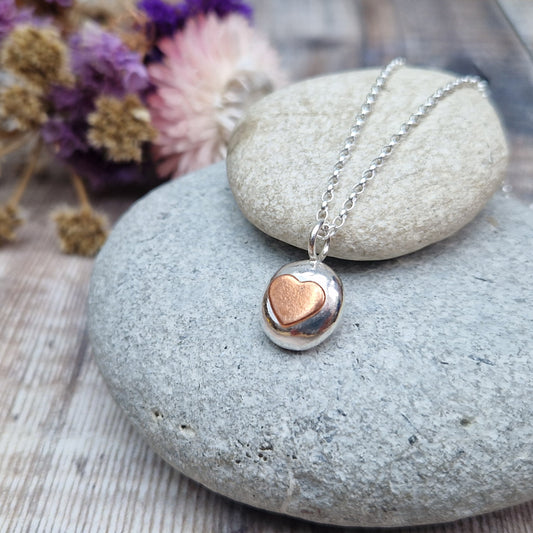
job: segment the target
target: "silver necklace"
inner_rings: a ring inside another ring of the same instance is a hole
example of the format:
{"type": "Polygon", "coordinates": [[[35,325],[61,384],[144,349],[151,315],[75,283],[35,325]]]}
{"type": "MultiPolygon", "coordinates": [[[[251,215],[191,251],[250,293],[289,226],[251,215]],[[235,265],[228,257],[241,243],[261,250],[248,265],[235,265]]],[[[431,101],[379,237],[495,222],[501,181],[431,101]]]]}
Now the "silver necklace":
{"type": "Polygon", "coordinates": [[[367,183],[374,178],[378,170],[397,146],[440,101],[461,87],[468,86],[476,88],[483,96],[487,97],[487,83],[476,76],[458,77],[434,92],[408,119],[390,139],[378,155],[363,172],[358,182],[353,186],[340,211],[334,218],[330,219],[328,208],[334,196],[334,191],[363,127],[390,75],[405,63],[404,58],[396,58],[383,69],[372,86],[363,103],[331,173],[316,216],[316,221],[310,233],[308,249],[309,259],[287,264],[277,271],[270,281],[263,298],[262,311],[264,331],[273,342],[286,349],[301,351],[316,346],[332,334],[339,322],[343,307],[343,289],[342,282],[332,269],[323,263],[328,253],[331,240],[344,224],[349,213],[354,208],[359,197],[365,190],[367,183]]]}

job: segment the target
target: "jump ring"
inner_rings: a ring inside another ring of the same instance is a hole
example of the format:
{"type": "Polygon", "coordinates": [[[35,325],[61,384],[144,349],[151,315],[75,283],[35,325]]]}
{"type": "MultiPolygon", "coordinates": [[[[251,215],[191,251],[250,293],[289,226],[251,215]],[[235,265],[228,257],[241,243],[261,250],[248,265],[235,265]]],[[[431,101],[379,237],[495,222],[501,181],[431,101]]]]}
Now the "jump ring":
{"type": "Polygon", "coordinates": [[[309,257],[311,261],[318,261],[322,262],[328,254],[330,242],[330,236],[321,237],[320,233],[323,228],[325,221],[321,220],[316,224],[311,231],[308,243],[308,251],[309,257]],[[320,248],[318,244],[318,240],[323,244],[320,248]]]}

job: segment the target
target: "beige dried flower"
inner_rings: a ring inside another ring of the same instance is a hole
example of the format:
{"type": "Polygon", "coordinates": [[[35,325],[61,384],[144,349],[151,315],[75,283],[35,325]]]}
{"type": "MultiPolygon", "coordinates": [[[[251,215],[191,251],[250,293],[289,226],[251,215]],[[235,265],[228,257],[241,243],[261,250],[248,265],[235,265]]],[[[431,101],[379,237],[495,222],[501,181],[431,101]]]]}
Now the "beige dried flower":
{"type": "Polygon", "coordinates": [[[15,241],[15,229],[23,223],[20,217],[19,218],[18,210],[10,205],[0,206],[0,243],[15,241]]]}
{"type": "Polygon", "coordinates": [[[17,131],[24,132],[34,129],[43,124],[47,118],[44,101],[38,93],[30,88],[17,85],[13,85],[3,90],[0,94],[0,119],[12,122],[17,131]]]}
{"type": "Polygon", "coordinates": [[[96,148],[104,148],[107,152],[108,157],[113,161],[119,162],[132,161],[140,162],[142,158],[142,143],[155,139],[156,133],[150,122],[150,114],[136,95],[127,95],[123,100],[115,97],[103,96],[96,101],[96,110],[87,117],[90,127],[88,134],[89,143],[96,148]]]}
{"type": "Polygon", "coordinates": [[[47,89],[53,83],[70,84],[73,78],[68,68],[68,59],[67,47],[62,41],[58,30],[54,28],[42,28],[29,25],[19,25],[13,29],[3,43],[0,52],[0,61],[5,69],[22,78],[36,87],[43,90],[47,89]]]}
{"type": "Polygon", "coordinates": [[[43,16],[53,15],[60,11],[71,9],[74,2],[67,0],[17,0],[17,4],[20,6],[29,7],[34,15],[43,16]]]}
{"type": "MultiPolygon", "coordinates": [[[[19,215],[19,205],[28,184],[35,171],[41,151],[42,145],[42,139],[39,138],[33,148],[17,185],[7,201],[3,206],[0,206],[0,244],[6,242],[15,240],[15,229],[22,224],[22,220],[19,215]]],[[[0,159],[4,156],[18,148],[20,139],[27,140],[26,134],[21,134],[6,146],[0,146],[0,159]]]]}
{"type": "Polygon", "coordinates": [[[83,209],[62,208],[52,213],[52,218],[56,223],[61,249],[65,253],[86,256],[94,256],[100,249],[106,241],[108,234],[108,222],[107,217],[92,210],[83,209]]]}

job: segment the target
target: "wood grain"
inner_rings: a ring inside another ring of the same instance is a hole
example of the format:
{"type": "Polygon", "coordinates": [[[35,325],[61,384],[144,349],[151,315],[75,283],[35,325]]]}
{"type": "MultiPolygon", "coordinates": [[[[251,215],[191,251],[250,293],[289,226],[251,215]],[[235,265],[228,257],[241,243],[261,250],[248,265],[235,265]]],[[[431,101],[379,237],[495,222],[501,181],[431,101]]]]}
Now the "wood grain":
{"type": "Polygon", "coordinates": [[[533,2],[526,0],[497,0],[500,7],[526,48],[528,49],[531,55],[533,55],[533,2]]]}
{"type": "MultiPolygon", "coordinates": [[[[69,532],[329,533],[349,530],[306,523],[248,508],[213,493],[177,473],[153,453],[114,404],[98,372],[88,344],[85,325],[85,308],[92,261],[58,253],[53,228],[47,217],[50,207],[58,203],[73,202],[73,193],[56,172],[33,183],[25,200],[29,222],[20,230],[18,243],[0,250],[0,490],[0,533],[35,532],[69,532]]],[[[508,131],[512,157],[508,179],[515,193],[530,203],[533,198],[533,65],[531,54],[532,2],[513,0],[398,0],[361,0],[274,0],[267,2],[256,1],[256,24],[272,37],[294,79],[363,66],[382,64],[395,55],[406,55],[412,63],[468,72],[476,69],[488,78],[508,131]]],[[[533,501],[513,508],[444,525],[402,529],[407,533],[533,533],[533,501]]],[[[99,199],[97,206],[116,218],[129,206],[132,197],[99,199]]],[[[7,173],[0,182],[0,199],[5,198],[12,183],[7,173]]]]}

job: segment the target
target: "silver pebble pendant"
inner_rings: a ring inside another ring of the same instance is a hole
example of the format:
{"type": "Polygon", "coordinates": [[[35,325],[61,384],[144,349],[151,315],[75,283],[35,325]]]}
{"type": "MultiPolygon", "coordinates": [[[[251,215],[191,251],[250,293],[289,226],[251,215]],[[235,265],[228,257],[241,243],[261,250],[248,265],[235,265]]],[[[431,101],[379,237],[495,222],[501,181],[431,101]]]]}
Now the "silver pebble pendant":
{"type": "Polygon", "coordinates": [[[333,270],[318,260],[305,260],[285,265],[273,276],[264,294],[262,306],[263,329],[268,337],[276,344],[283,348],[296,351],[302,351],[316,346],[332,334],[338,325],[343,306],[343,289],[342,282],[333,270]]]}
{"type": "Polygon", "coordinates": [[[339,213],[333,220],[329,219],[328,207],[334,196],[334,191],[346,162],[377,99],[392,72],[404,64],[404,59],[398,58],[389,63],[380,73],[362,105],[328,180],[326,189],[322,194],[320,207],[316,215],[317,222],[311,231],[308,244],[309,260],[287,264],[278,271],[271,280],[263,298],[262,310],[264,330],[269,338],[278,345],[291,350],[302,351],[316,346],[332,334],[339,322],[343,304],[343,292],[342,283],[332,269],[323,264],[329,249],[330,240],[343,225],[349,213],[355,206],[359,196],[364,193],[367,183],[375,177],[377,171],[397,146],[441,100],[452,94],[461,87],[471,87],[477,89],[483,96],[487,97],[487,83],[476,76],[464,76],[451,81],[434,92],[400,127],[398,131],[382,149],[380,153],[362,173],[361,178],[352,188],[339,213]]]}

